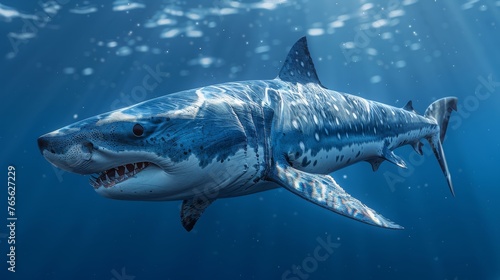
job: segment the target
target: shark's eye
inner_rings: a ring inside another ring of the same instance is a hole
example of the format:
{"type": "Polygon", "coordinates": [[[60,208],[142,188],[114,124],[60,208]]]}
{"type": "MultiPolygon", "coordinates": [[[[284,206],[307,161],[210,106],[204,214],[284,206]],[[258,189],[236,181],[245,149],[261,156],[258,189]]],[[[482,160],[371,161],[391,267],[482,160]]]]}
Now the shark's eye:
{"type": "Polygon", "coordinates": [[[144,131],[144,130],[143,126],[139,124],[135,124],[133,127],[133,131],[134,135],[138,137],[143,135],[144,131]]]}

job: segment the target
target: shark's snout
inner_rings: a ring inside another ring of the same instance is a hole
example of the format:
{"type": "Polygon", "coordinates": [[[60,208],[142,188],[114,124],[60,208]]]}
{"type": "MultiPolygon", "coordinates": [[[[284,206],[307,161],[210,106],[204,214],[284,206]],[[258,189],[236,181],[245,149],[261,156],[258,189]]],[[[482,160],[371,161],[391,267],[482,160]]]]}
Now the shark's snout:
{"type": "Polygon", "coordinates": [[[91,153],[94,148],[94,144],[88,140],[79,140],[75,137],[65,136],[55,136],[50,133],[39,137],[37,141],[39,149],[42,154],[46,151],[55,154],[62,154],[67,152],[69,146],[71,146],[67,144],[77,145],[81,147],[82,152],[91,153]]]}
{"type": "Polygon", "coordinates": [[[94,144],[87,140],[78,140],[73,137],[56,135],[50,133],[39,137],[37,141],[39,149],[43,156],[54,165],[64,170],[77,173],[82,173],[83,167],[87,166],[92,157],[92,155],[94,148],[94,144]]]}
{"type": "MultiPolygon", "coordinates": [[[[49,149],[50,141],[44,136],[40,136],[37,141],[39,149],[43,156],[44,149],[45,150],[49,149]]],[[[55,152],[54,150],[53,152],[55,152]]]]}

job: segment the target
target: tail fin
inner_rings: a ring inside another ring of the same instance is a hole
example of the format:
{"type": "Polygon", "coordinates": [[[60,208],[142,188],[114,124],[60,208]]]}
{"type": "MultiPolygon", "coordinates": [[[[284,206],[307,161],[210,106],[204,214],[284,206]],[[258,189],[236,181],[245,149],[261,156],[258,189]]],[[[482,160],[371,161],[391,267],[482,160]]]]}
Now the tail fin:
{"type": "Polygon", "coordinates": [[[431,136],[427,138],[446,178],[451,192],[453,196],[455,196],[452,182],[450,173],[449,172],[444,152],[442,147],[442,143],[444,139],[452,110],[457,110],[457,97],[447,97],[438,100],[434,102],[429,106],[425,112],[424,116],[428,118],[432,119],[436,121],[439,127],[439,133],[435,135],[431,136]]]}

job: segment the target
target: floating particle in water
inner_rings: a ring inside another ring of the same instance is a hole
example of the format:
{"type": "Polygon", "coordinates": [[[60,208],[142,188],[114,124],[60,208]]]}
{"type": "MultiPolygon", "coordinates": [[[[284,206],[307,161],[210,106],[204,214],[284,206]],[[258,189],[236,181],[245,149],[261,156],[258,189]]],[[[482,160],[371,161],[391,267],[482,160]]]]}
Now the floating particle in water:
{"type": "Polygon", "coordinates": [[[375,28],[379,28],[387,25],[388,23],[389,22],[385,19],[381,19],[377,20],[372,23],[372,27],[375,28]]]}
{"type": "Polygon", "coordinates": [[[261,56],[261,60],[269,60],[270,58],[271,57],[267,54],[262,54],[261,56]]]}
{"type": "Polygon", "coordinates": [[[381,76],[377,75],[375,75],[371,77],[370,80],[371,83],[376,84],[374,83],[379,83],[381,80],[381,76]]]}
{"type": "Polygon", "coordinates": [[[363,4],[360,8],[361,11],[366,11],[373,8],[375,6],[371,3],[365,3],[367,4],[363,4]]]}
{"type": "Polygon", "coordinates": [[[405,15],[405,11],[401,9],[397,9],[399,10],[393,10],[389,12],[388,17],[391,18],[400,17],[405,15]]]}
{"type": "Polygon", "coordinates": [[[83,6],[81,7],[76,7],[72,9],[69,10],[69,12],[76,14],[88,14],[93,13],[98,11],[97,7],[93,6],[83,6]]]}
{"type": "Polygon", "coordinates": [[[204,18],[204,14],[202,10],[193,10],[186,12],[185,16],[189,19],[197,21],[198,20],[202,20],[204,18]]]}
{"type": "Polygon", "coordinates": [[[106,45],[108,46],[106,47],[112,48],[116,47],[118,45],[117,42],[113,41],[108,42],[106,45]]]}
{"type": "Polygon", "coordinates": [[[376,56],[378,53],[378,51],[376,49],[372,48],[367,48],[366,51],[367,54],[372,56],[376,56]]]}
{"type": "Polygon", "coordinates": [[[61,5],[60,5],[55,1],[49,1],[45,2],[42,2],[42,7],[44,11],[48,14],[53,15],[57,14],[57,12],[61,9],[61,5]]]}
{"type": "Polygon", "coordinates": [[[170,18],[161,18],[156,21],[156,25],[158,26],[167,25],[174,25],[178,22],[174,19],[170,18]]]}
{"type": "Polygon", "coordinates": [[[204,67],[208,67],[214,63],[215,59],[211,57],[204,57],[199,60],[199,64],[204,67]]]}
{"type": "Polygon", "coordinates": [[[406,65],[406,61],[402,60],[400,60],[396,62],[395,65],[396,68],[404,68],[406,65]]]}
{"type": "Polygon", "coordinates": [[[23,14],[14,8],[4,5],[0,4],[0,20],[7,21],[5,22],[10,22],[13,18],[17,18],[17,17],[25,19],[29,19],[38,20],[38,17],[34,15],[23,14]]]}
{"type": "Polygon", "coordinates": [[[344,26],[344,21],[337,20],[332,22],[329,25],[329,27],[334,28],[339,28],[344,26]]]}
{"type": "Polygon", "coordinates": [[[145,45],[138,45],[140,46],[136,46],[135,49],[136,51],[141,52],[145,52],[149,51],[149,46],[145,45]]]}
{"type": "MultiPolygon", "coordinates": [[[[253,9],[261,9],[270,10],[274,10],[279,6],[277,5],[281,3],[278,1],[263,0],[263,1],[255,3],[250,4],[249,3],[248,8],[253,9]]],[[[283,3],[285,2],[284,0],[283,3]]]]}
{"type": "Polygon", "coordinates": [[[345,42],[342,44],[344,49],[354,49],[355,47],[355,43],[353,42],[345,42]]]}
{"type": "Polygon", "coordinates": [[[461,8],[464,10],[466,10],[472,8],[473,8],[474,4],[478,2],[480,0],[471,0],[463,4],[461,8]]]}
{"type": "Polygon", "coordinates": [[[116,52],[116,55],[119,56],[127,56],[131,54],[132,53],[132,49],[130,47],[126,46],[121,46],[123,47],[118,48],[116,52]]]}
{"type": "Polygon", "coordinates": [[[404,6],[406,6],[414,4],[418,2],[418,0],[404,0],[403,3],[404,6]]]}
{"type": "Polygon", "coordinates": [[[342,21],[346,21],[350,19],[351,17],[351,16],[347,14],[344,14],[339,16],[338,15],[337,20],[342,21]]]}
{"type": "Polygon", "coordinates": [[[188,64],[191,65],[199,65],[203,67],[204,68],[208,68],[212,66],[213,65],[217,65],[215,66],[222,64],[222,61],[223,60],[212,57],[204,56],[206,57],[202,57],[195,59],[190,60],[188,64]]]}
{"type": "Polygon", "coordinates": [[[142,8],[145,8],[145,5],[141,3],[137,2],[131,2],[124,0],[118,0],[114,2],[113,3],[113,11],[125,11],[142,8]]]}
{"type": "Polygon", "coordinates": [[[77,119],[78,118],[78,114],[74,114],[73,117],[73,119],[77,119]]]}
{"type": "Polygon", "coordinates": [[[381,34],[381,38],[385,40],[387,40],[393,38],[393,36],[391,32],[385,32],[381,34]]]}
{"type": "MultiPolygon", "coordinates": [[[[127,45],[131,46],[135,45],[136,42],[135,39],[133,39],[127,38],[127,45]]],[[[133,31],[129,31],[128,34],[130,37],[133,33],[133,31]]]]}
{"type": "Polygon", "coordinates": [[[15,39],[24,40],[30,39],[35,37],[36,35],[36,33],[28,32],[18,33],[10,32],[9,31],[8,36],[15,39]]]}
{"type": "Polygon", "coordinates": [[[240,66],[233,66],[230,68],[230,72],[233,74],[235,74],[242,71],[242,67],[240,66]]]}
{"type": "Polygon", "coordinates": [[[15,9],[11,7],[4,5],[0,4],[0,18],[4,19],[5,21],[9,21],[13,18],[18,17],[20,17],[21,13],[15,9]]]}
{"type": "Polygon", "coordinates": [[[10,52],[6,54],[5,57],[7,59],[12,59],[16,57],[16,53],[14,52],[10,52]]]}
{"type": "Polygon", "coordinates": [[[167,29],[163,32],[161,33],[160,37],[163,38],[173,38],[181,34],[181,30],[177,28],[172,28],[174,29],[167,29]]]}
{"type": "Polygon", "coordinates": [[[166,7],[163,11],[167,14],[169,14],[173,16],[177,16],[180,17],[184,15],[183,9],[180,7],[172,6],[168,6],[170,7],[166,7]]]}
{"type": "Polygon", "coordinates": [[[94,71],[92,68],[89,67],[82,70],[82,75],[87,76],[92,75],[94,71]]]}
{"type": "Polygon", "coordinates": [[[152,28],[165,25],[173,25],[177,24],[177,20],[169,15],[163,12],[164,11],[158,11],[152,18],[147,21],[144,25],[146,28],[152,28]]]}
{"type": "Polygon", "coordinates": [[[69,75],[74,74],[76,72],[75,68],[71,67],[67,67],[63,69],[63,73],[69,75]]]}
{"type": "Polygon", "coordinates": [[[421,44],[419,43],[414,43],[410,45],[410,49],[414,51],[419,50],[421,48],[421,44]]]}
{"type": "Polygon", "coordinates": [[[262,45],[264,46],[260,46],[255,49],[255,53],[264,53],[269,51],[270,50],[270,46],[266,45],[262,45]]]}
{"type": "Polygon", "coordinates": [[[187,37],[196,38],[201,37],[203,36],[203,32],[201,30],[192,28],[187,28],[185,32],[185,33],[187,37]]]}
{"type": "Polygon", "coordinates": [[[219,9],[213,9],[210,11],[212,15],[224,16],[227,15],[237,14],[238,12],[238,10],[233,8],[223,8],[219,9]]]}
{"type": "Polygon", "coordinates": [[[325,32],[323,28],[311,28],[307,31],[308,33],[308,35],[313,36],[319,36],[324,34],[325,32]]]}

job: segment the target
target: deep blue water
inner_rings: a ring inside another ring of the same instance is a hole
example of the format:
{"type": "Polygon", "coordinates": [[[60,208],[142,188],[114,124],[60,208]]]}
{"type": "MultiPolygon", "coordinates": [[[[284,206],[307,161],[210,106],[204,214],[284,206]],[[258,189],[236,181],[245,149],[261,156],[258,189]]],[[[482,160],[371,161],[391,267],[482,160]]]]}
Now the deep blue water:
{"type": "Polygon", "coordinates": [[[122,4],[118,2],[102,4],[92,1],[3,1],[0,7],[0,50],[1,174],[4,183],[0,192],[0,279],[393,279],[500,279],[500,194],[498,166],[500,155],[499,132],[500,78],[500,1],[348,1],[243,1],[174,1],[122,4]],[[435,99],[451,95],[459,97],[459,111],[451,120],[444,147],[455,185],[456,197],[451,196],[438,164],[430,151],[420,158],[409,146],[395,151],[409,163],[408,171],[386,162],[374,173],[368,164],[358,164],[331,174],[347,191],[384,215],[404,226],[405,230],[395,231],[369,226],[340,216],[311,204],[282,189],[236,198],[219,200],[209,207],[192,232],[186,233],[179,221],[179,202],[141,202],[108,200],[96,194],[84,176],[67,173],[54,168],[41,156],[35,143],[38,136],[84,118],[165,94],[214,83],[252,79],[271,79],[275,77],[288,50],[295,41],[304,35],[308,36],[311,53],[322,83],[330,88],[401,107],[411,98],[417,111],[422,112],[435,99]],[[7,168],[10,164],[16,167],[16,273],[8,272],[7,168]],[[170,76],[158,79],[154,90],[139,89],[148,67],[158,68],[170,76]],[[326,242],[337,244],[328,250],[320,246],[326,242]]]}

